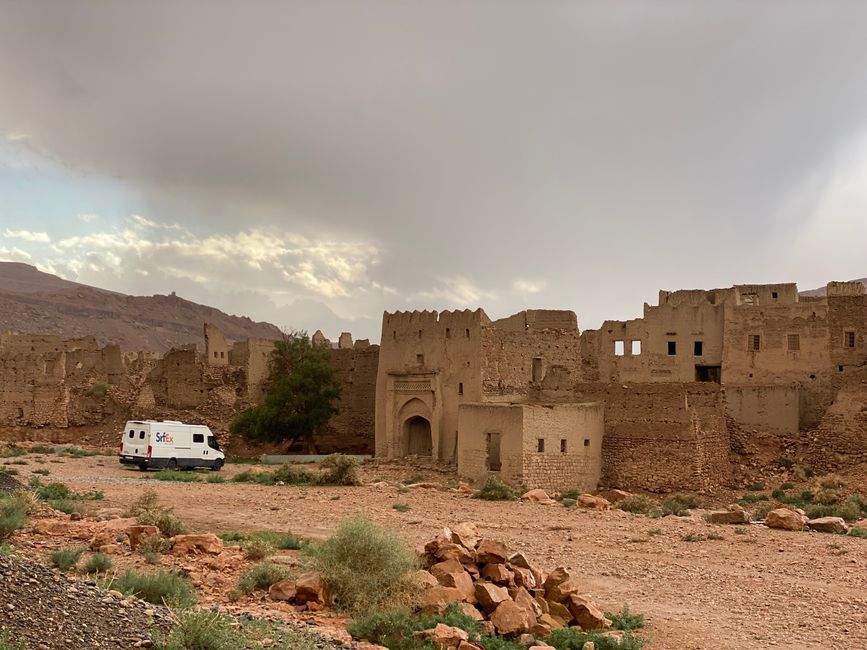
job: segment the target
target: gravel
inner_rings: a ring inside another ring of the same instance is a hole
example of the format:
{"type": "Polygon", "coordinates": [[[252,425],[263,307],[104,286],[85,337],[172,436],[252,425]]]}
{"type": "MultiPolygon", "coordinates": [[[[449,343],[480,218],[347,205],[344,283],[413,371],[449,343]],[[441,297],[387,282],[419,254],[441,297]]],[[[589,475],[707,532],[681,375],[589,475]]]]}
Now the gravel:
{"type": "Polygon", "coordinates": [[[80,648],[109,649],[147,646],[152,641],[151,632],[160,628],[166,630],[170,626],[168,610],[137,599],[119,597],[97,587],[93,581],[74,578],[53,571],[44,566],[17,556],[0,557],[0,629],[6,632],[13,644],[22,644],[26,650],[50,650],[56,648],[80,648]]]}

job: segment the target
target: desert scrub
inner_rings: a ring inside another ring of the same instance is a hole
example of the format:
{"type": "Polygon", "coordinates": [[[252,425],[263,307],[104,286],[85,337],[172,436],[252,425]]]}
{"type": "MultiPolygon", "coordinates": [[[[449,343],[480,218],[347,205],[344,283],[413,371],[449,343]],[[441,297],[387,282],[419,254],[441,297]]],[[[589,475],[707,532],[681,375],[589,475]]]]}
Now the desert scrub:
{"type": "Polygon", "coordinates": [[[863,539],[867,539],[867,528],[854,527],[850,529],[849,534],[850,536],[863,539]]]}
{"type": "Polygon", "coordinates": [[[275,548],[281,550],[297,550],[302,548],[303,544],[302,540],[290,532],[264,531],[256,531],[250,535],[250,538],[262,540],[270,544],[275,548]]]}
{"type": "Polygon", "coordinates": [[[83,568],[85,572],[89,574],[98,573],[103,573],[111,569],[113,565],[111,558],[106,553],[96,553],[88,559],[83,568]]]}
{"type": "Polygon", "coordinates": [[[359,462],[353,457],[340,454],[331,454],[321,461],[319,465],[321,474],[317,477],[317,483],[324,485],[356,486],[362,484],[358,472],[359,462]]]}
{"type": "Polygon", "coordinates": [[[656,503],[651,499],[643,495],[632,495],[616,503],[617,508],[627,512],[638,514],[646,514],[656,507],[656,503]]]}
{"type": "Polygon", "coordinates": [[[403,513],[407,512],[411,510],[411,506],[407,504],[398,502],[393,504],[392,508],[397,511],[403,513]]]}
{"type": "Polygon", "coordinates": [[[0,650],[26,650],[22,642],[20,643],[13,641],[11,635],[8,630],[3,630],[0,634],[0,650]]]}
{"type": "Polygon", "coordinates": [[[690,513],[690,509],[698,507],[698,499],[692,495],[678,493],[668,497],[662,501],[660,508],[663,516],[669,515],[680,516],[688,516],[690,513]]]}
{"type": "Polygon", "coordinates": [[[173,509],[158,504],[158,497],[154,490],[148,489],[130,507],[127,513],[129,517],[135,517],[139,525],[152,525],[157,527],[164,536],[169,537],[185,533],[187,529],[186,525],[177,517],[173,513],[173,509]]]}
{"type": "Polygon", "coordinates": [[[82,547],[63,547],[52,552],[49,557],[51,565],[63,571],[67,571],[75,567],[83,554],[85,549],[82,547]]]}
{"type": "Polygon", "coordinates": [[[629,631],[640,629],[644,627],[645,623],[645,618],[643,614],[634,614],[630,612],[628,605],[625,604],[620,614],[606,613],[605,617],[612,621],[612,629],[618,630],[629,631]]]}
{"type": "Polygon", "coordinates": [[[568,508],[572,507],[576,504],[577,500],[573,498],[567,497],[561,499],[561,502],[564,507],[568,508]]]}
{"type": "Polygon", "coordinates": [[[126,595],[132,595],[154,604],[167,604],[180,607],[187,607],[195,604],[195,596],[189,580],[180,574],[172,571],[160,571],[149,573],[143,573],[132,570],[127,570],[109,583],[108,588],[117,590],[126,595]]]}
{"type": "Polygon", "coordinates": [[[479,490],[473,494],[473,498],[496,501],[515,500],[518,496],[516,490],[501,480],[494,476],[489,476],[479,490]]]}
{"type": "Polygon", "coordinates": [[[25,524],[28,511],[28,507],[25,499],[16,495],[10,496],[5,496],[0,492],[0,540],[10,536],[16,531],[22,528],[25,524]]]}
{"type": "Polygon", "coordinates": [[[234,629],[231,620],[216,612],[204,609],[188,609],[176,611],[173,616],[174,624],[169,634],[164,641],[158,637],[156,647],[162,650],[230,650],[247,647],[245,640],[239,632],[234,629]]]}
{"type": "Polygon", "coordinates": [[[268,541],[261,538],[254,538],[247,541],[243,544],[243,551],[245,559],[257,561],[264,559],[274,554],[276,548],[268,541]]]}
{"type": "Polygon", "coordinates": [[[161,469],[151,476],[151,478],[156,480],[174,482],[201,482],[202,478],[200,473],[192,471],[185,471],[166,469],[161,469]]]}
{"type": "Polygon", "coordinates": [[[170,541],[157,534],[151,534],[149,535],[143,535],[139,540],[136,550],[138,553],[146,557],[150,554],[159,555],[166,552],[170,549],[170,541]]]}
{"type": "Polygon", "coordinates": [[[243,594],[249,594],[257,590],[267,590],[274,584],[289,577],[288,569],[267,560],[263,560],[245,571],[240,577],[238,582],[237,591],[243,594]]]}
{"type": "Polygon", "coordinates": [[[394,533],[362,517],[355,517],[342,521],[334,535],[322,544],[305,548],[307,553],[312,557],[314,566],[328,585],[335,600],[340,608],[354,615],[364,614],[375,610],[393,608],[409,604],[415,597],[417,587],[413,579],[413,573],[418,567],[418,560],[413,550],[394,533]]]}

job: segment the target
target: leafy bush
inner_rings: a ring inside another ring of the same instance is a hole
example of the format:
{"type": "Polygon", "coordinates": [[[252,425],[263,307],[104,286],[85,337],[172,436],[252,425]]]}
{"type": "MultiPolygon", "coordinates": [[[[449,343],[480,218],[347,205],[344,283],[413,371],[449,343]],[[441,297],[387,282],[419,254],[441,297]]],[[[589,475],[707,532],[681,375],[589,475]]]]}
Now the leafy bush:
{"type": "Polygon", "coordinates": [[[146,557],[152,554],[157,556],[168,551],[170,547],[170,542],[166,539],[159,535],[153,534],[142,536],[139,540],[136,550],[142,555],[146,557]]]}
{"type": "Polygon", "coordinates": [[[246,535],[237,531],[226,531],[216,535],[225,542],[238,542],[242,541],[246,539],[246,535]]]}
{"type": "Polygon", "coordinates": [[[395,510],[402,513],[408,512],[412,508],[408,504],[402,503],[394,503],[392,507],[395,510]]]}
{"type": "Polygon", "coordinates": [[[222,483],[226,482],[226,478],[220,474],[212,473],[205,478],[206,482],[211,484],[222,483]]]}
{"type": "Polygon", "coordinates": [[[553,631],[551,635],[545,641],[559,650],[583,650],[585,642],[593,642],[595,650],[640,650],[644,644],[644,640],[633,636],[627,632],[620,640],[594,632],[586,632],[574,627],[565,627],[553,631]]]}
{"type": "Polygon", "coordinates": [[[0,449],[0,458],[8,458],[22,456],[28,453],[26,449],[17,446],[13,444],[10,444],[0,449]]]}
{"type": "Polygon", "coordinates": [[[49,557],[51,565],[63,571],[66,571],[74,567],[78,562],[83,554],[85,549],[82,547],[65,547],[56,550],[51,553],[49,557]]]}
{"type": "Polygon", "coordinates": [[[403,480],[402,483],[405,485],[410,485],[423,482],[425,480],[423,476],[419,474],[413,474],[403,480]]]}
{"type": "Polygon", "coordinates": [[[0,539],[8,538],[17,530],[23,528],[26,520],[27,512],[27,505],[24,499],[17,496],[13,496],[5,497],[0,494],[0,539]]]}
{"type": "Polygon", "coordinates": [[[857,521],[865,514],[865,505],[863,499],[860,495],[851,495],[846,501],[841,504],[824,505],[818,504],[809,504],[803,507],[808,517],[813,518],[831,516],[840,517],[847,521],[857,521]]]}
{"type": "Polygon", "coordinates": [[[656,507],[656,503],[647,496],[635,494],[617,502],[616,506],[620,509],[627,512],[638,514],[646,514],[656,507]]]}
{"type": "Polygon", "coordinates": [[[570,489],[561,492],[557,498],[562,501],[568,499],[575,501],[577,501],[578,497],[583,493],[577,489],[570,489]]]}
{"type": "Polygon", "coordinates": [[[794,484],[790,482],[785,482],[780,485],[780,489],[783,490],[787,490],[792,489],[794,488],[794,484]]]}
{"type": "Polygon", "coordinates": [[[243,548],[244,555],[246,559],[256,561],[261,560],[274,554],[275,548],[271,543],[264,539],[260,538],[255,538],[249,540],[244,543],[243,548]]]}
{"type": "Polygon", "coordinates": [[[854,527],[850,529],[849,534],[850,536],[858,538],[867,539],[867,529],[858,527],[854,527]]]}
{"type": "Polygon", "coordinates": [[[84,571],[89,574],[105,572],[112,568],[113,564],[112,559],[107,555],[103,553],[96,553],[90,557],[84,566],[84,571]]]}
{"type": "Polygon", "coordinates": [[[160,469],[150,477],[156,480],[175,482],[201,482],[201,477],[199,473],[190,471],[183,471],[167,469],[160,469]]]}
{"type": "Polygon", "coordinates": [[[577,502],[577,500],[573,498],[567,498],[562,498],[561,502],[563,506],[568,508],[574,506],[577,502]]]}
{"type": "Polygon", "coordinates": [[[774,504],[769,502],[765,502],[753,509],[751,520],[757,521],[765,519],[768,513],[772,510],[776,509],[778,507],[774,504]]]}
{"type": "Polygon", "coordinates": [[[353,614],[361,614],[380,609],[408,604],[414,595],[416,587],[411,573],[419,566],[415,552],[393,532],[381,527],[362,517],[355,517],[343,521],[333,536],[320,545],[308,547],[307,551],[312,557],[316,568],[329,586],[338,607],[353,614]]]}
{"type": "Polygon", "coordinates": [[[760,482],[758,482],[750,485],[747,489],[750,491],[761,491],[765,489],[765,484],[760,482]]]}
{"type": "Polygon", "coordinates": [[[53,509],[67,514],[71,514],[82,511],[82,506],[68,499],[59,499],[57,500],[50,500],[46,502],[53,509]]]}
{"type": "Polygon", "coordinates": [[[237,648],[247,647],[245,641],[239,633],[233,629],[229,620],[217,612],[203,609],[189,609],[178,612],[175,617],[175,623],[165,642],[158,643],[158,647],[164,650],[233,650],[237,648]]]}
{"type": "Polygon", "coordinates": [[[37,474],[42,476],[46,476],[50,475],[50,470],[49,470],[45,468],[41,468],[33,470],[33,474],[37,474]]]}
{"type": "Polygon", "coordinates": [[[318,483],[324,485],[331,485],[354,486],[362,484],[358,472],[359,462],[353,457],[340,454],[331,454],[321,461],[319,465],[321,473],[317,479],[318,483]]]}
{"type": "Polygon", "coordinates": [[[7,630],[3,630],[0,634],[0,650],[26,650],[23,642],[18,643],[12,640],[11,633],[7,630]]]}
{"type": "Polygon", "coordinates": [[[186,525],[177,517],[173,513],[173,509],[158,504],[158,498],[155,490],[147,489],[139,499],[134,502],[128,511],[128,515],[135,518],[140,525],[155,525],[165,537],[169,537],[185,533],[187,529],[186,525]]]}
{"type": "Polygon", "coordinates": [[[285,484],[295,485],[309,483],[313,481],[311,474],[306,470],[290,464],[285,464],[273,472],[274,479],[285,484]]]}
{"type": "Polygon", "coordinates": [[[107,392],[108,386],[106,383],[97,383],[90,388],[86,393],[87,395],[95,397],[100,398],[105,396],[107,392]]]}
{"type": "Polygon", "coordinates": [[[680,516],[688,516],[690,513],[690,509],[698,507],[698,499],[692,495],[678,493],[668,497],[662,501],[660,508],[663,516],[669,515],[680,516]]]}
{"type": "Polygon", "coordinates": [[[739,501],[746,503],[750,503],[762,501],[768,501],[769,497],[764,494],[744,494],[739,501]]]}
{"type": "Polygon", "coordinates": [[[62,483],[58,482],[53,482],[45,485],[40,484],[37,490],[37,494],[39,498],[45,501],[51,501],[66,500],[74,498],[74,493],[69,487],[62,483]]]}
{"type": "Polygon", "coordinates": [[[287,569],[267,560],[263,560],[245,571],[240,577],[237,590],[244,594],[248,594],[258,590],[267,590],[274,584],[289,577],[289,573],[287,569]]]}
{"type": "Polygon", "coordinates": [[[134,595],[148,602],[155,604],[169,604],[173,606],[186,607],[194,604],[195,598],[193,590],[188,579],[178,573],[170,571],[161,571],[150,573],[142,573],[131,570],[127,570],[112,582],[111,587],[127,595],[134,595]]]}
{"type": "Polygon", "coordinates": [[[820,479],[819,482],[820,487],[827,489],[837,489],[845,487],[845,482],[838,476],[834,474],[830,474],[820,479]]]}
{"type": "Polygon", "coordinates": [[[485,482],[479,490],[472,497],[480,499],[496,501],[515,500],[518,496],[516,490],[501,480],[494,476],[488,476],[485,482]]]}

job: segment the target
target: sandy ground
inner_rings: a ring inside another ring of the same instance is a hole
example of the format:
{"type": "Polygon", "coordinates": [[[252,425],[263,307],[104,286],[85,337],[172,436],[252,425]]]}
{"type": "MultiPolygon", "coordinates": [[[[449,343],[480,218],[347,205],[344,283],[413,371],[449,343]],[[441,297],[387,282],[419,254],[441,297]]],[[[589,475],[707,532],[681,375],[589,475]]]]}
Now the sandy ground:
{"type": "MultiPolygon", "coordinates": [[[[120,466],[115,457],[92,457],[55,462],[48,456],[18,468],[24,481],[33,469],[48,468],[51,474],[41,480],[60,480],[79,490],[102,490],[106,499],[89,507],[127,506],[150,486],[196,531],[290,530],[302,536],[321,539],[334,530],[342,518],[359,513],[398,531],[410,543],[419,548],[442,527],[462,521],[474,521],[485,535],[501,540],[549,570],[560,564],[570,567],[605,610],[619,610],[624,604],[650,618],[645,634],[650,649],[747,648],[867,648],[867,540],[823,534],[782,532],[754,525],[739,535],[732,527],[710,526],[697,510],[691,517],[654,519],[619,511],[599,512],[516,502],[486,502],[447,490],[417,488],[401,492],[398,483],[419,470],[391,463],[364,467],[365,481],[389,480],[389,486],[335,487],[317,488],[239,484],[172,483],[143,478],[151,475],[120,466]],[[717,533],[725,539],[694,542],[682,540],[689,533],[717,533]],[[408,504],[411,510],[398,513],[393,504],[408,504]]],[[[249,467],[228,465],[221,473],[227,478],[249,467]]],[[[420,472],[443,484],[449,476],[420,472]]]]}

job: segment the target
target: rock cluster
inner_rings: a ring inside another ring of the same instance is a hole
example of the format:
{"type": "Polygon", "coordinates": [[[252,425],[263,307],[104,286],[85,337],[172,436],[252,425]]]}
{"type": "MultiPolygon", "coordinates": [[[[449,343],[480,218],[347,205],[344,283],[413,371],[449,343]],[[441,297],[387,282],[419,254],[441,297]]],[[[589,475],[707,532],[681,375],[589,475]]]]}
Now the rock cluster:
{"type": "Polygon", "coordinates": [[[269,595],[272,600],[288,602],[297,606],[300,611],[318,611],[331,602],[330,593],[327,585],[319,573],[315,572],[308,572],[293,580],[282,580],[272,585],[269,590],[269,595]]]}
{"type": "MultiPolygon", "coordinates": [[[[476,527],[470,523],[463,523],[447,528],[425,546],[425,559],[428,569],[419,573],[419,581],[425,588],[421,603],[425,614],[442,614],[452,602],[458,602],[461,611],[483,624],[491,634],[513,637],[528,633],[534,637],[547,637],[553,630],[566,626],[577,626],[585,630],[597,630],[609,627],[611,623],[587,594],[583,593],[577,580],[562,566],[548,573],[533,564],[521,553],[510,553],[502,542],[481,537],[476,527]]],[[[463,648],[466,643],[455,646],[463,648]]]]}

